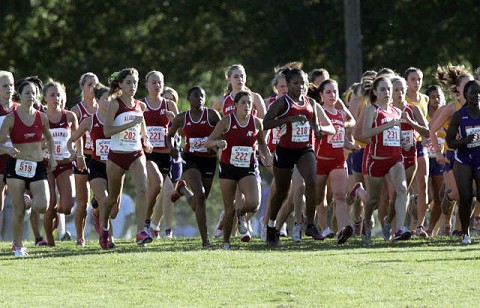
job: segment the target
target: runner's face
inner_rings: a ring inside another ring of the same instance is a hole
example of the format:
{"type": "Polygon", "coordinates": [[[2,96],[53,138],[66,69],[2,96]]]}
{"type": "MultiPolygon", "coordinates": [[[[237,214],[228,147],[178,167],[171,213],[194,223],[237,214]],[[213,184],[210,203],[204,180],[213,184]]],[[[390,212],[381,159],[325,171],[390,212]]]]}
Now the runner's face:
{"type": "Polygon", "coordinates": [[[235,104],[237,114],[241,116],[246,116],[250,115],[252,108],[252,97],[248,95],[249,96],[245,95],[236,103],[235,104]]]}
{"type": "Polygon", "coordinates": [[[0,100],[7,102],[11,100],[14,92],[14,83],[12,78],[8,76],[5,76],[0,78],[0,100]]]}
{"type": "Polygon", "coordinates": [[[22,91],[20,94],[20,103],[23,105],[31,106],[36,102],[37,94],[37,90],[35,85],[31,83],[30,83],[23,87],[22,91]]]}
{"type": "Polygon", "coordinates": [[[393,94],[392,96],[394,104],[395,103],[401,103],[403,102],[405,97],[406,89],[402,82],[398,81],[393,84],[393,90],[392,88],[393,94]]]}
{"type": "Polygon", "coordinates": [[[152,73],[148,78],[146,85],[149,95],[155,97],[159,95],[163,92],[164,84],[164,79],[161,75],[156,73],[152,73]]]}
{"type": "Polygon", "coordinates": [[[279,97],[283,96],[287,93],[288,89],[287,83],[285,78],[280,78],[278,81],[277,85],[275,87],[277,94],[279,97]]]}
{"type": "Polygon", "coordinates": [[[135,94],[137,90],[138,84],[138,80],[135,76],[131,75],[127,75],[125,79],[120,83],[120,87],[123,93],[128,96],[133,97],[135,94]]]}
{"type": "Polygon", "coordinates": [[[94,97],[94,91],[93,91],[95,87],[98,83],[99,82],[97,78],[95,77],[87,77],[85,80],[82,90],[84,98],[89,99],[93,99],[94,97]]]}
{"type": "Polygon", "coordinates": [[[378,83],[378,84],[375,90],[374,91],[377,97],[377,102],[383,104],[387,104],[390,102],[392,94],[392,85],[389,80],[388,82],[387,82],[383,80],[378,83]]]}
{"type": "Polygon", "coordinates": [[[443,98],[441,93],[437,90],[434,90],[430,92],[429,97],[429,104],[434,107],[438,108],[442,104],[443,98]]]}
{"type": "Polygon", "coordinates": [[[327,106],[332,107],[334,106],[338,98],[338,92],[337,85],[333,83],[327,83],[323,91],[323,92],[320,93],[322,100],[327,106]]]}
{"type": "Polygon", "coordinates": [[[294,97],[299,97],[306,94],[307,87],[306,86],[306,78],[302,75],[304,74],[298,74],[293,76],[288,84],[288,94],[294,97]]]}
{"type": "Polygon", "coordinates": [[[45,98],[44,98],[47,103],[48,110],[49,109],[56,109],[61,108],[62,98],[61,92],[59,90],[57,86],[50,86],[47,91],[45,98]]]}
{"type": "Polygon", "coordinates": [[[197,89],[193,91],[192,91],[189,96],[188,99],[190,103],[192,109],[195,108],[199,108],[205,105],[205,93],[203,90],[199,90],[197,89]]]}
{"type": "Polygon", "coordinates": [[[416,71],[409,73],[407,81],[407,87],[412,90],[416,92],[418,92],[422,86],[423,79],[423,75],[416,71]]]}
{"type": "Polygon", "coordinates": [[[480,100],[480,86],[477,82],[469,87],[467,92],[467,96],[466,98],[469,105],[478,109],[480,100]]]}
{"type": "Polygon", "coordinates": [[[240,69],[235,69],[237,70],[233,70],[230,76],[229,81],[231,85],[233,90],[237,90],[237,91],[241,90],[245,86],[246,80],[246,72],[240,69]]]}

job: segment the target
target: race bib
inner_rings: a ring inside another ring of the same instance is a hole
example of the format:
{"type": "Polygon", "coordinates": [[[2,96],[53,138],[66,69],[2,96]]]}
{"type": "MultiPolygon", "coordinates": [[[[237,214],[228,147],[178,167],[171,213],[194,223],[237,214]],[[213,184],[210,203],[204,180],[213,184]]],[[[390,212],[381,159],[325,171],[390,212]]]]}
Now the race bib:
{"type": "Polygon", "coordinates": [[[28,178],[32,178],[35,176],[37,164],[36,162],[26,161],[27,160],[16,159],[15,171],[18,176],[20,176],[28,178]]]}
{"type": "Polygon", "coordinates": [[[130,148],[130,147],[135,146],[139,137],[138,135],[137,137],[137,130],[134,128],[136,127],[131,127],[120,133],[120,145],[123,146],[130,148]]]}
{"type": "Polygon", "coordinates": [[[399,126],[395,126],[393,127],[388,129],[384,131],[383,132],[383,145],[386,146],[392,146],[399,147],[401,146],[400,139],[400,135],[401,131],[399,126]]]}
{"type": "Polygon", "coordinates": [[[281,136],[281,129],[280,127],[276,127],[272,129],[271,128],[270,136],[269,136],[271,145],[272,144],[278,144],[281,136]]]}
{"type": "Polygon", "coordinates": [[[402,131],[402,139],[404,140],[404,144],[407,146],[412,147],[414,144],[414,139],[413,132],[412,130],[408,130],[406,131],[402,131]]]}
{"type": "Polygon", "coordinates": [[[147,126],[147,131],[149,138],[149,140],[153,147],[165,147],[165,129],[164,127],[156,126],[147,126]]]}
{"type": "Polygon", "coordinates": [[[110,146],[111,139],[99,139],[97,140],[96,141],[96,156],[100,157],[101,160],[105,161],[109,158],[108,157],[110,146]]]}
{"type": "MultiPolygon", "coordinates": [[[[471,128],[466,128],[467,137],[468,136],[475,134],[480,134],[480,127],[469,127],[471,128]]],[[[467,146],[468,148],[472,148],[480,146],[480,141],[476,141],[476,142],[468,144],[467,146]]]]}
{"type": "Polygon", "coordinates": [[[328,135],[327,139],[327,143],[330,144],[331,144],[332,148],[343,148],[344,146],[344,141],[345,131],[344,127],[336,127],[336,133],[332,135],[328,135]]]}
{"type": "MultiPolygon", "coordinates": [[[[436,153],[434,147],[433,148],[433,144],[429,139],[427,144],[428,148],[428,154],[430,158],[432,158],[436,157],[436,153]]],[[[444,147],[445,141],[443,138],[437,138],[440,151],[442,151],[443,147],[444,147]]]]}
{"type": "Polygon", "coordinates": [[[204,144],[208,137],[203,137],[205,138],[189,138],[189,144],[190,152],[198,152],[205,153],[208,151],[204,144]]]}
{"type": "Polygon", "coordinates": [[[251,157],[253,152],[253,148],[252,147],[242,146],[233,146],[231,150],[230,164],[231,164],[237,167],[241,167],[245,168],[250,167],[251,157]]]}
{"type": "Polygon", "coordinates": [[[310,125],[308,121],[307,121],[303,123],[301,122],[293,122],[292,125],[292,142],[307,142],[309,141],[310,133],[310,125]]]}

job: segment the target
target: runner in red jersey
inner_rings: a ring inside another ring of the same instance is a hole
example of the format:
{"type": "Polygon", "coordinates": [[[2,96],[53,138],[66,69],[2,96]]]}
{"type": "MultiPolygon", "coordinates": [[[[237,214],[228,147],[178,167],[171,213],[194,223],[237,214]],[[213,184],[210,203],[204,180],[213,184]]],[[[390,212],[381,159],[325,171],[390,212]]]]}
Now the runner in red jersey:
{"type": "MultiPolygon", "coordinates": [[[[94,74],[90,72],[86,72],[80,78],[79,83],[82,96],[82,101],[81,101],[70,109],[74,112],[78,120],[79,125],[86,119],[96,113],[98,107],[93,91],[95,87],[99,82],[98,77],[94,74]]],[[[88,167],[80,171],[75,165],[74,170],[75,185],[77,208],[75,212],[75,227],[78,234],[82,235],[86,224],[87,206],[90,195],[90,187],[88,181],[88,167]]],[[[87,167],[92,153],[92,146],[90,137],[88,131],[83,138],[83,152],[85,156],[85,161],[87,167]]],[[[92,204],[96,204],[93,201],[92,204]]]]}
{"type": "MultiPolygon", "coordinates": [[[[349,239],[353,234],[353,229],[348,223],[348,216],[345,197],[347,186],[347,176],[346,163],[344,153],[344,147],[353,150],[359,150],[361,146],[355,146],[345,138],[345,122],[346,114],[335,107],[338,97],[338,85],[336,81],[328,79],[320,83],[319,91],[323,104],[323,108],[331,123],[335,128],[335,134],[330,135],[324,134],[321,140],[317,140],[315,146],[315,150],[317,161],[317,180],[318,198],[319,204],[317,208],[317,215],[321,216],[324,226],[321,227],[326,229],[326,208],[327,204],[326,199],[327,178],[334,184],[330,186],[335,204],[335,212],[339,230],[337,242],[341,245],[349,239]]],[[[323,123],[320,118],[320,124],[328,125],[328,123],[323,123]]],[[[353,121],[348,124],[352,126],[356,123],[353,121]]]]}
{"type": "MultiPolygon", "coordinates": [[[[14,92],[14,80],[13,76],[11,72],[4,71],[0,71],[0,128],[8,114],[9,114],[18,108],[18,104],[12,100],[14,92]]],[[[5,168],[6,160],[10,157],[6,154],[2,154],[4,155],[0,155],[0,212],[3,211],[6,188],[4,181],[2,180],[5,173],[5,168]]],[[[0,227],[4,227],[1,225],[0,223],[0,227]]]]}
{"type": "Polygon", "coordinates": [[[233,218],[236,216],[238,220],[238,228],[242,241],[247,242],[251,239],[247,225],[246,213],[253,213],[258,209],[260,202],[260,193],[257,180],[257,161],[255,155],[258,143],[260,152],[268,166],[271,165],[271,155],[265,143],[261,120],[251,114],[253,102],[253,98],[250,92],[240,91],[235,97],[235,112],[224,117],[217,125],[205,143],[205,147],[222,149],[220,160],[220,184],[224,203],[223,234],[224,238],[223,249],[229,249],[233,218]],[[245,197],[245,202],[235,211],[234,198],[237,188],[245,197]]]}
{"type": "MultiPolygon", "coordinates": [[[[158,233],[150,234],[151,219],[156,227],[151,229],[153,231],[159,228],[159,224],[164,212],[173,213],[173,204],[169,199],[174,187],[170,177],[171,167],[171,162],[168,145],[166,141],[169,128],[173,119],[178,112],[175,102],[161,97],[164,87],[164,75],[158,71],[150,71],[145,78],[145,84],[148,91],[148,96],[142,99],[146,106],[144,114],[149,140],[153,147],[152,153],[146,153],[146,161],[148,181],[147,202],[146,213],[136,212],[138,228],[144,227],[137,236],[142,237],[146,237],[151,236],[156,237],[158,233]]],[[[171,228],[171,218],[169,222],[168,228],[171,228]]]]}
{"type": "Polygon", "coordinates": [[[215,152],[205,147],[205,142],[213,131],[215,127],[220,120],[220,116],[217,111],[204,107],[205,101],[205,91],[200,87],[194,87],[189,90],[187,99],[190,103],[190,109],[176,116],[169,131],[167,141],[172,157],[178,156],[178,151],[174,144],[174,138],[177,131],[182,128],[185,139],[185,144],[182,156],[184,163],[182,176],[189,188],[184,186],[182,180],[177,186],[176,192],[178,196],[185,195],[187,200],[195,214],[200,235],[202,239],[202,247],[210,247],[210,242],[208,236],[207,220],[206,215],[206,199],[208,198],[214,178],[217,161],[217,157],[215,152]]]}
{"type": "MultiPolygon", "coordinates": [[[[5,176],[12,202],[13,212],[13,231],[15,246],[15,256],[23,257],[27,254],[23,242],[23,231],[25,208],[24,193],[26,188],[30,189],[32,196],[32,209],[43,214],[47,209],[49,202],[49,190],[47,180],[46,169],[43,163],[42,136],[47,143],[49,149],[53,154],[54,150],[53,139],[49,129],[47,116],[35,110],[33,106],[38,97],[37,87],[33,82],[23,81],[18,88],[20,105],[17,110],[13,112],[6,117],[0,130],[0,154],[6,154],[10,156],[6,164],[5,176]],[[6,145],[9,135],[12,145],[6,145]]],[[[51,168],[56,168],[56,160],[52,157],[49,162],[51,168]]]]}
{"type": "MultiPolygon", "coordinates": [[[[67,146],[67,140],[70,139],[71,132],[77,130],[78,124],[75,114],[62,108],[66,95],[63,86],[57,82],[49,82],[44,86],[42,99],[47,107],[45,112],[49,120],[49,126],[54,142],[55,152],[49,154],[54,157],[57,163],[57,167],[48,172],[48,178],[50,190],[50,203],[49,208],[44,217],[44,226],[46,235],[46,239],[49,246],[56,246],[53,235],[54,227],[54,220],[59,212],[69,216],[74,204],[73,196],[75,192],[72,160],[75,160],[80,170],[85,169],[85,162],[83,156],[75,157],[76,155],[71,153],[67,146]],[[56,192],[58,188],[59,199],[57,203],[57,193],[56,192]]],[[[83,234],[82,230],[77,230],[77,235],[79,239],[83,239],[83,234]]],[[[79,140],[76,145],[79,149],[83,144],[79,140]]]]}
{"type": "MultiPolygon", "coordinates": [[[[122,189],[126,171],[130,169],[132,178],[136,191],[136,207],[146,207],[147,201],[146,195],[147,187],[146,161],[143,149],[148,153],[152,151],[152,146],[149,142],[143,114],[146,108],[145,104],[134,99],[138,84],[138,71],[133,68],[128,68],[112,75],[110,81],[110,94],[115,98],[108,105],[104,125],[104,133],[106,137],[111,137],[110,149],[107,162],[108,196],[105,202],[105,213],[110,213],[115,203],[119,203],[120,194],[122,189]]],[[[108,220],[109,214],[101,218],[102,233],[99,240],[102,249],[110,249],[108,220]]],[[[154,240],[148,234],[137,241],[140,245],[154,240]]]]}
{"type": "MultiPolygon", "coordinates": [[[[401,138],[403,162],[406,174],[407,184],[407,190],[409,190],[414,178],[417,167],[417,140],[419,135],[428,138],[429,134],[427,122],[419,106],[411,105],[406,102],[405,97],[407,86],[404,78],[396,76],[391,79],[393,87],[393,106],[399,109],[402,113],[401,120],[401,138]]],[[[421,207],[417,207],[417,211],[418,223],[414,218],[412,214],[411,230],[416,230],[417,236],[428,237],[424,224],[425,214],[425,209],[420,210],[421,207]]],[[[383,231],[383,235],[385,239],[390,238],[391,226],[391,222],[395,215],[395,208],[387,208],[388,215],[384,218],[383,231]]],[[[391,200],[395,199],[393,185],[387,176],[386,178],[391,200]]]]}
{"type": "Polygon", "coordinates": [[[402,163],[400,119],[401,111],[391,105],[392,87],[390,79],[386,77],[377,77],[373,83],[370,93],[370,101],[372,105],[366,107],[363,126],[363,136],[372,140],[366,163],[369,185],[367,185],[368,200],[365,205],[365,223],[366,229],[363,241],[368,246],[371,242],[372,215],[374,209],[378,202],[381,194],[384,181],[384,176],[388,174],[392,183],[395,187],[396,196],[395,201],[396,223],[398,229],[394,236],[394,240],[405,240],[411,238],[411,233],[409,229],[404,226],[407,203],[407,192],[405,174],[405,170],[402,163]]]}
{"type": "MultiPolygon", "coordinates": [[[[228,86],[226,94],[222,97],[217,98],[213,103],[212,108],[223,114],[223,116],[227,115],[235,111],[234,104],[234,98],[237,93],[241,91],[250,91],[246,86],[247,75],[243,66],[239,64],[236,64],[229,67],[227,71],[225,72],[225,76],[228,82],[228,86]]],[[[253,107],[254,111],[259,118],[263,118],[265,114],[265,105],[262,98],[258,93],[252,92],[253,100],[253,107]]]]}
{"type": "MultiPolygon", "coordinates": [[[[96,199],[98,203],[98,207],[93,209],[92,213],[95,229],[101,235],[100,217],[108,217],[109,221],[115,218],[118,213],[120,201],[114,205],[109,213],[106,213],[105,203],[108,193],[106,165],[106,161],[108,157],[110,145],[110,138],[105,136],[103,129],[104,125],[106,110],[109,99],[109,93],[110,89],[101,84],[97,84],[94,90],[95,98],[98,104],[98,108],[96,113],[81,123],[76,131],[72,133],[72,137],[69,141],[70,147],[72,142],[79,140],[88,132],[92,143],[92,154],[88,165],[89,171],[89,181],[96,199]]],[[[110,228],[110,248],[114,247],[114,239],[112,235],[112,231],[110,228]]],[[[77,244],[82,245],[78,240],[77,244]]]]}
{"type": "MultiPolygon", "coordinates": [[[[276,219],[283,202],[286,198],[289,190],[293,168],[296,165],[305,182],[306,192],[306,204],[307,224],[306,235],[311,236],[317,239],[323,239],[314,223],[316,203],[316,178],[315,174],[316,164],[315,155],[313,149],[313,142],[312,129],[319,139],[321,135],[321,129],[318,124],[316,103],[305,96],[307,89],[307,75],[299,68],[287,68],[281,72],[286,76],[288,87],[288,94],[274,102],[269,109],[264,120],[265,129],[269,129],[286,124],[286,132],[281,136],[275,152],[273,170],[275,182],[275,192],[272,198],[270,216],[267,225],[267,245],[274,247],[278,246],[279,242],[277,231],[281,226],[276,225],[276,219]]],[[[334,133],[333,125],[330,133],[334,133]]]]}

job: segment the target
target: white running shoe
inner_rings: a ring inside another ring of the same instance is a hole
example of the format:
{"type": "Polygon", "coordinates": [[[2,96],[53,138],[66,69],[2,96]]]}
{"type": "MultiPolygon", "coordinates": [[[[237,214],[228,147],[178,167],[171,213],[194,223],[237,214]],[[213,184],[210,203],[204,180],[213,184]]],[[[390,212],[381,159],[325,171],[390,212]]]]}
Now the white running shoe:
{"type": "Polygon", "coordinates": [[[248,227],[245,214],[241,216],[237,216],[237,227],[240,234],[246,234],[248,231],[248,227]]]}
{"type": "Polygon", "coordinates": [[[326,227],[322,232],[322,237],[327,238],[333,238],[335,235],[335,233],[331,231],[332,230],[328,227],[326,227]]]}
{"type": "Polygon", "coordinates": [[[231,247],[230,243],[223,243],[221,247],[223,250],[229,250],[231,247]]]}
{"type": "Polygon", "coordinates": [[[284,223],[281,228],[279,232],[280,232],[280,237],[286,237],[288,236],[287,231],[287,225],[288,224],[284,223]]]}
{"type": "Polygon", "coordinates": [[[15,257],[24,257],[28,256],[28,254],[25,247],[17,247],[15,250],[15,257]]]}
{"type": "Polygon", "coordinates": [[[463,238],[462,243],[466,245],[471,244],[472,240],[471,242],[471,237],[468,235],[464,235],[463,238]]]}
{"type": "Polygon", "coordinates": [[[295,242],[301,242],[302,237],[302,233],[303,225],[302,223],[296,223],[295,221],[292,234],[292,240],[295,242]]]}

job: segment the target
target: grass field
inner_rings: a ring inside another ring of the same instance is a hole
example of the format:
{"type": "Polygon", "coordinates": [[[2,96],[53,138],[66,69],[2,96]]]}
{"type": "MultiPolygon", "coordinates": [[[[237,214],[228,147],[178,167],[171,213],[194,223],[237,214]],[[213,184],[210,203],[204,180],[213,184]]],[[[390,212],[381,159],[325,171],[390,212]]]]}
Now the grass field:
{"type": "Polygon", "coordinates": [[[474,307],[478,305],[478,279],[480,272],[479,239],[475,237],[473,245],[465,246],[456,241],[444,238],[428,241],[417,239],[406,242],[392,244],[376,238],[370,247],[365,248],[359,238],[353,238],[343,246],[338,246],[334,240],[318,242],[305,238],[301,244],[294,243],[289,239],[283,239],[280,249],[270,250],[257,238],[246,244],[234,239],[230,252],[219,249],[221,240],[213,240],[211,249],[202,249],[198,238],[190,239],[158,240],[146,247],[138,247],[131,241],[117,241],[117,249],[101,252],[97,242],[88,242],[85,248],[76,248],[74,242],[60,242],[56,248],[34,248],[32,242],[26,242],[30,256],[24,259],[15,259],[8,243],[1,243],[0,266],[1,270],[0,289],[0,306],[111,306],[120,307],[143,306],[310,306],[388,306],[392,307],[421,306],[447,307],[456,306],[474,307]]]}

